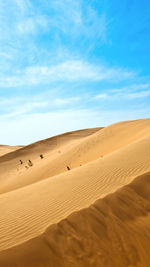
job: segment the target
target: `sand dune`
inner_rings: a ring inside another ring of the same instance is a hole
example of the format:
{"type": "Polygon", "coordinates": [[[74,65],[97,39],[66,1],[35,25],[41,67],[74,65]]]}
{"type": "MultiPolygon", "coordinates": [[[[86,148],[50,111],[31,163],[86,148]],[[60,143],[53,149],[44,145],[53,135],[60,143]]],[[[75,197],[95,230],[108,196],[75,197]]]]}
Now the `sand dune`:
{"type": "MultiPolygon", "coordinates": [[[[66,165],[72,169],[88,163],[105,156],[137,140],[144,137],[149,135],[150,131],[150,119],[145,120],[131,121],[118,123],[105,128],[99,130],[86,137],[81,139],[75,140],[67,146],[56,148],[55,150],[49,149],[49,154],[47,153],[44,160],[42,162],[39,158],[39,155],[43,148],[36,152],[38,143],[34,144],[35,148],[26,156],[26,158],[23,153],[22,158],[26,165],[26,160],[30,158],[34,164],[33,168],[27,171],[24,165],[22,166],[18,165],[19,157],[14,157],[12,161],[5,157],[0,158],[0,176],[1,184],[0,193],[2,193],[16,189],[21,187],[56,175],[67,171],[66,165]],[[6,168],[6,163],[7,165],[9,160],[9,169],[6,168]],[[1,162],[1,160],[5,160],[5,162],[1,162]]],[[[24,153],[25,148],[23,150],[17,151],[16,155],[19,152],[24,153]]],[[[53,139],[50,145],[53,146],[53,139]]],[[[43,145],[45,142],[41,143],[43,145]]]]}
{"type": "MultiPolygon", "coordinates": [[[[82,139],[83,139],[102,129],[103,128],[94,128],[90,129],[81,130],[60,135],[47,139],[40,141],[24,147],[18,150],[0,157],[0,180],[1,184],[0,193],[20,187],[19,182],[20,180],[24,185],[29,184],[36,181],[34,180],[40,180],[39,175],[43,180],[46,176],[42,176],[46,164],[50,173],[50,162],[55,158],[59,159],[59,155],[64,153],[64,151],[69,150],[70,146],[73,146],[80,143],[82,139]],[[30,158],[35,166],[27,172],[26,166],[28,166],[27,162],[30,158]],[[45,159],[44,161],[41,161],[40,154],[43,154],[45,159]],[[23,164],[20,164],[20,160],[22,160],[23,164]],[[6,188],[8,184],[9,189],[6,188]],[[38,168],[40,168],[40,173],[38,169],[38,168]],[[30,177],[27,179],[28,175],[30,177]],[[28,181],[29,178],[29,183],[28,181]],[[4,187],[3,185],[4,182],[4,187]]],[[[48,176],[46,169],[45,171],[48,176]]]]}
{"type": "Polygon", "coordinates": [[[17,150],[23,147],[21,146],[14,146],[0,145],[0,157],[4,155],[17,150]]]}
{"type": "Polygon", "coordinates": [[[102,129],[94,129],[68,134],[39,142],[0,157],[0,168],[1,172],[0,181],[1,192],[0,199],[1,214],[0,221],[0,266],[128,266],[149,266],[150,260],[148,253],[148,245],[150,241],[149,217],[150,205],[149,189],[150,177],[150,119],[134,121],[121,122],[102,129]],[[34,165],[25,171],[24,163],[17,172],[16,165],[21,155],[24,162],[30,157],[34,165]],[[44,153],[44,159],[39,159],[39,153],[44,153]],[[68,164],[72,170],[65,170],[68,164]]]}

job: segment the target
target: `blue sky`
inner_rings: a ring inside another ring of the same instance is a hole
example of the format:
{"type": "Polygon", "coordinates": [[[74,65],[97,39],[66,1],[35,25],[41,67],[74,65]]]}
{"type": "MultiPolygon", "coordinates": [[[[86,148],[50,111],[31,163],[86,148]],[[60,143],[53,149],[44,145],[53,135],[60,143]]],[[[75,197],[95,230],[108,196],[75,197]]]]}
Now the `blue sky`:
{"type": "Polygon", "coordinates": [[[13,145],[20,144],[26,144],[64,132],[83,128],[105,126],[118,121],[150,117],[150,54],[149,50],[150,44],[150,2],[146,0],[102,0],[18,0],[0,1],[0,143],[13,145]]]}

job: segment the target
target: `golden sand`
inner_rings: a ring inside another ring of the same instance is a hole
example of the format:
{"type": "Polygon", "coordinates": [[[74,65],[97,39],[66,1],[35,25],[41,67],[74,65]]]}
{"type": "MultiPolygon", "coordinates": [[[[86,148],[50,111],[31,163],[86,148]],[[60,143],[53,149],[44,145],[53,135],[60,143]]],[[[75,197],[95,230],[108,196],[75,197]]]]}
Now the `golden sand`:
{"type": "Polygon", "coordinates": [[[149,214],[150,208],[150,119],[130,121],[114,124],[105,128],[88,129],[64,134],[35,143],[5,154],[0,157],[0,256],[0,266],[18,267],[27,266],[60,266],[64,267],[75,266],[97,266],[131,266],[150,266],[150,255],[149,251],[150,237],[150,218],[149,214]],[[28,166],[28,160],[32,162],[32,166],[28,166]]]}

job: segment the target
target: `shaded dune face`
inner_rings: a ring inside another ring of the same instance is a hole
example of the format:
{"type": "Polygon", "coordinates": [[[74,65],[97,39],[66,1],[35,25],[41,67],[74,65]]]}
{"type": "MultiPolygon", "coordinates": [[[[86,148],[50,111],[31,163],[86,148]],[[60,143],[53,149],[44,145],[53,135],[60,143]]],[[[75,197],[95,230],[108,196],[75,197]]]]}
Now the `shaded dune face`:
{"type": "Polygon", "coordinates": [[[0,157],[5,155],[9,153],[17,150],[22,148],[22,146],[14,146],[0,145],[0,157]]]}
{"type": "Polygon", "coordinates": [[[88,129],[69,133],[40,141],[0,157],[0,266],[18,267],[27,266],[60,266],[64,267],[75,266],[97,266],[141,266],[150,266],[149,246],[150,242],[150,219],[149,215],[150,209],[150,119],[130,121],[114,124],[105,128],[88,129]],[[24,166],[29,158],[33,164],[27,171],[24,166]],[[17,164],[21,158],[23,164],[17,164]],[[39,157],[42,153],[43,158],[39,157]]]}
{"type": "Polygon", "coordinates": [[[118,267],[123,266],[149,266],[150,260],[149,248],[150,236],[150,173],[147,173],[137,178],[133,182],[117,191],[97,201],[88,208],[76,212],[71,215],[57,224],[50,226],[42,235],[23,244],[0,253],[0,266],[60,266],[64,267],[75,266],[114,266],[118,267]]]}

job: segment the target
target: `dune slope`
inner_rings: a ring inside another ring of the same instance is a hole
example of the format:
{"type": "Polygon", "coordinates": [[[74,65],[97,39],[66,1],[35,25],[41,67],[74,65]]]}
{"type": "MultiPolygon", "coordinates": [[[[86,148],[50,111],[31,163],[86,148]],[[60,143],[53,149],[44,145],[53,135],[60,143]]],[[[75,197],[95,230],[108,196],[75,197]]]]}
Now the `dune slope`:
{"type": "Polygon", "coordinates": [[[17,150],[23,147],[21,146],[14,146],[0,145],[0,157],[4,155],[17,150]]]}
{"type": "Polygon", "coordinates": [[[97,201],[88,208],[79,211],[71,215],[57,224],[51,226],[40,236],[25,243],[19,246],[0,252],[0,266],[12,266],[33,267],[43,266],[47,267],[60,266],[69,267],[71,266],[78,267],[82,266],[87,267],[104,267],[111,266],[120,267],[131,266],[148,267],[150,262],[149,244],[150,240],[150,173],[147,173],[137,178],[133,182],[114,193],[107,196],[97,201]]]}
{"type": "Polygon", "coordinates": [[[1,239],[0,246],[0,250],[19,244],[40,234],[50,225],[58,222],[63,219],[71,213],[78,210],[89,206],[98,199],[108,194],[113,192],[122,186],[131,182],[136,176],[144,173],[150,171],[150,136],[144,138],[110,154],[103,159],[99,159],[83,166],[39,182],[1,195],[0,196],[1,217],[0,224],[0,233],[1,239]]]}
{"type": "MultiPolygon", "coordinates": [[[[1,185],[0,192],[2,193],[16,189],[21,187],[56,175],[67,171],[67,166],[73,169],[86,164],[102,157],[106,157],[107,155],[143,138],[150,134],[150,119],[144,119],[146,120],[141,120],[124,122],[118,123],[99,130],[86,137],[74,141],[68,145],[62,148],[56,149],[52,152],[49,148],[49,152],[42,161],[39,158],[40,151],[44,153],[41,147],[37,154],[37,144],[34,144],[35,148],[30,150],[32,151],[32,156],[30,158],[34,164],[34,166],[28,170],[26,170],[24,165],[20,166],[17,166],[19,159],[14,158],[13,161],[6,161],[2,164],[0,164],[0,175],[1,185]],[[13,165],[13,167],[7,170],[6,166],[9,162],[9,166],[13,165]]],[[[24,150],[20,150],[25,152],[25,147],[24,150]]],[[[29,160],[29,154],[28,157],[29,160]]]]}
{"type": "Polygon", "coordinates": [[[25,185],[45,178],[43,171],[46,173],[46,177],[48,177],[47,171],[45,169],[47,165],[48,173],[50,173],[50,164],[53,159],[57,158],[57,164],[58,166],[59,155],[71,147],[76,145],[76,143],[80,143],[82,139],[83,139],[93,134],[103,128],[92,128],[90,129],[80,130],[63,134],[40,141],[24,147],[16,151],[7,154],[0,157],[0,193],[20,187],[20,180],[25,185]],[[33,163],[33,168],[28,170],[28,162],[29,158],[33,163]],[[45,159],[41,162],[40,156],[42,153],[45,159]],[[20,164],[20,160],[22,160],[23,164],[20,164]],[[9,188],[6,188],[8,184],[9,188]]]}

